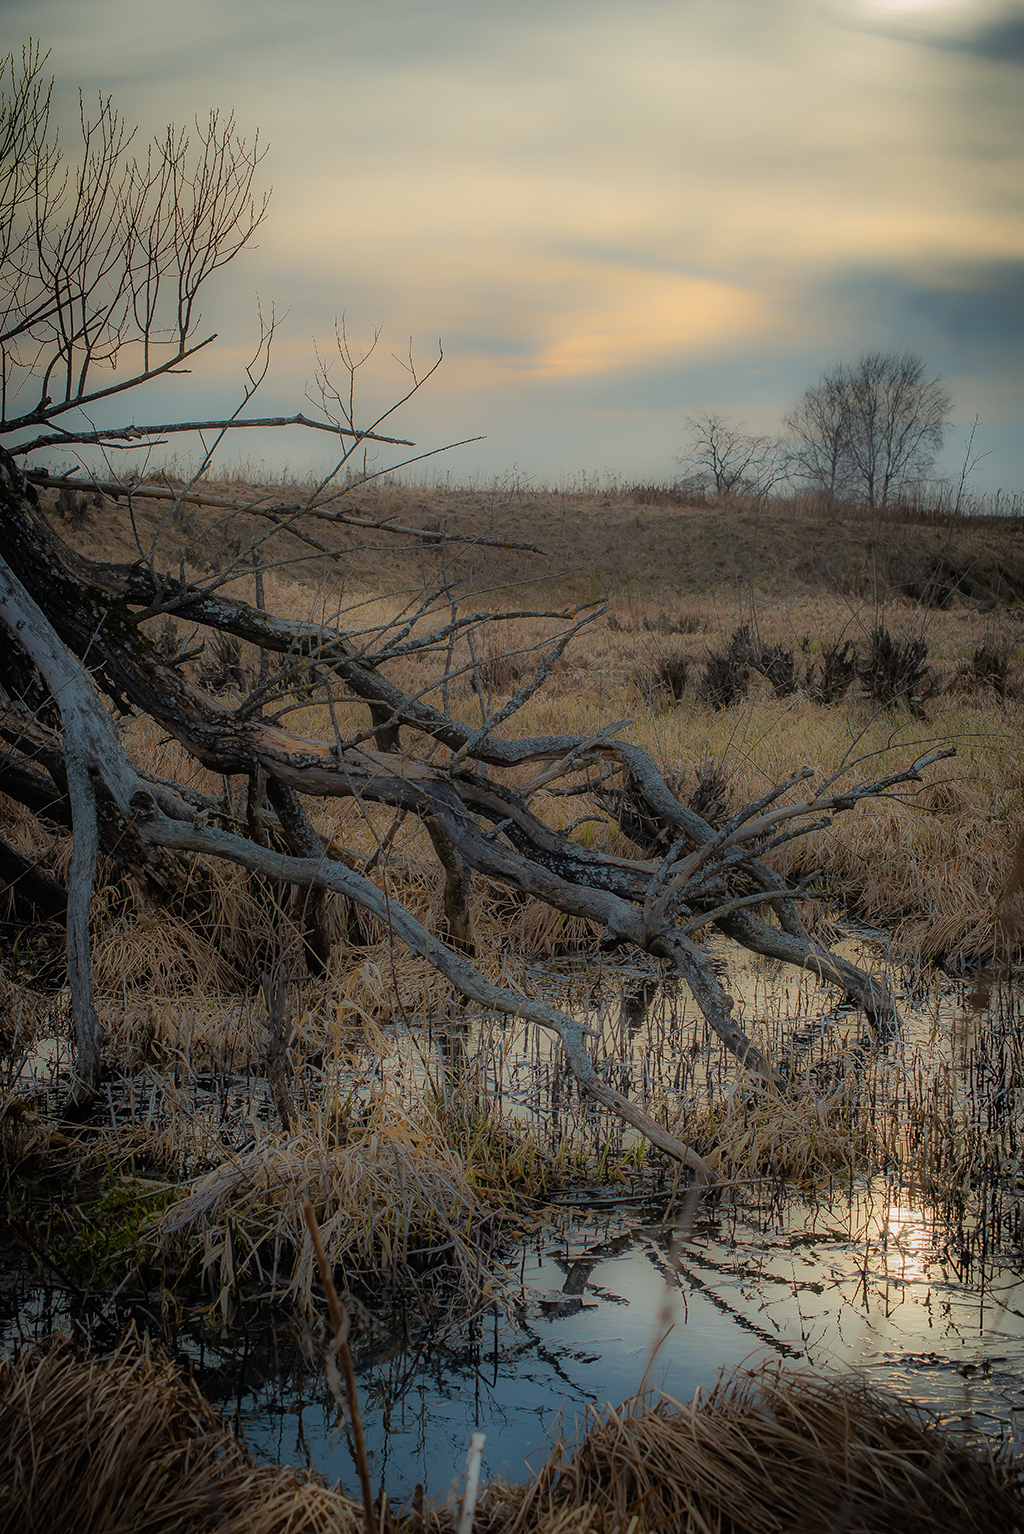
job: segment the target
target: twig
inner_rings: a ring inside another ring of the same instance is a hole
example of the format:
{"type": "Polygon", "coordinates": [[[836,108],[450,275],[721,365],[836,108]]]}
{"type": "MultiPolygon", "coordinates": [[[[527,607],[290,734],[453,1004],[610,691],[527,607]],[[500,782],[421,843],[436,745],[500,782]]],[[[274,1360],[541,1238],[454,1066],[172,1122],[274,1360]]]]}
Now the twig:
{"type": "Polygon", "coordinates": [[[315,1214],[308,1198],[303,1198],[303,1213],[310,1233],[334,1333],[329,1347],[339,1356],[344,1378],[357,1466],[361,1486],[366,1534],[378,1534],[361,1415],[358,1398],[352,1356],[348,1341],[348,1318],[341,1305],[322,1244],[315,1214]]]}

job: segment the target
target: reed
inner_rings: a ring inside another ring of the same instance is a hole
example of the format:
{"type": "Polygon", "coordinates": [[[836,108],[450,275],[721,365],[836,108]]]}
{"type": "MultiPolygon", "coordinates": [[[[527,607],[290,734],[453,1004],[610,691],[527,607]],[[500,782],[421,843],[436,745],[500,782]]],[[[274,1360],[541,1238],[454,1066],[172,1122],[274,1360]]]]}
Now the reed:
{"type": "Polygon", "coordinates": [[[153,1222],[148,1234],[156,1249],[156,1261],[181,1275],[205,1282],[229,1319],[241,1295],[259,1289],[308,1313],[315,1307],[316,1255],[308,1233],[303,1201],[312,1206],[325,1255],[340,1284],[375,1305],[401,1294],[423,1297],[432,1276],[450,1300],[473,1307],[494,1287],[493,1248],[503,1231],[516,1229],[514,1175],[534,1159],[534,1191],[544,1186],[538,1163],[521,1137],[503,1163],[489,1153],[496,1134],[483,1126],[454,1146],[442,1120],[425,1103],[413,1112],[383,1092],[362,1107],[355,1103],[308,1110],[295,1134],[266,1136],[255,1148],[225,1160],[192,1182],[182,1196],[153,1222]]]}

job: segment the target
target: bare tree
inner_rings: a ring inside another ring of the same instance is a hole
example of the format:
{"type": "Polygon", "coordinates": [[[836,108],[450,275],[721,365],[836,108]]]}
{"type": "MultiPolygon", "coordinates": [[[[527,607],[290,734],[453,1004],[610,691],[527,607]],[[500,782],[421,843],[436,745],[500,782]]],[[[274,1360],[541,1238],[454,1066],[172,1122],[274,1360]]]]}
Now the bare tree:
{"type": "Polygon", "coordinates": [[[794,441],[793,458],[800,478],[831,497],[848,496],[874,509],[885,509],[910,488],[917,488],[931,471],[947,430],[951,398],[937,379],[927,380],[923,361],[912,353],[867,353],[854,365],[838,364],[805,392],[785,423],[794,441]]]}
{"type": "Polygon", "coordinates": [[[807,390],[794,408],[783,420],[792,442],[791,461],[794,477],[833,501],[852,493],[853,465],[850,458],[851,406],[843,369],[839,367],[826,372],[816,386],[807,390]]]}
{"type": "Polygon", "coordinates": [[[690,471],[690,482],[705,483],[717,495],[725,497],[740,490],[759,497],[766,495],[786,475],[785,447],[775,438],[748,434],[741,425],[735,426],[717,412],[703,412],[686,418],[689,434],[688,446],[676,460],[690,471]]]}

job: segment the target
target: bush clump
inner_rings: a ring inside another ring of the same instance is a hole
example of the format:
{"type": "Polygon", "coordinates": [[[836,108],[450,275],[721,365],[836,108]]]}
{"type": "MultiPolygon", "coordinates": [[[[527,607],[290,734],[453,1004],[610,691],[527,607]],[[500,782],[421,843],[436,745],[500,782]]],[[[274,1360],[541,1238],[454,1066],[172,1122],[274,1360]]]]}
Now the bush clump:
{"type": "Polygon", "coordinates": [[[820,662],[817,668],[811,666],[808,678],[808,695],[814,701],[826,707],[840,703],[857,677],[859,658],[857,647],[848,640],[831,642],[822,649],[820,662]]]}
{"type": "Polygon", "coordinates": [[[930,672],[925,663],[928,652],[926,641],[908,636],[899,639],[882,627],[876,627],[872,633],[868,649],[858,668],[858,674],[870,699],[880,706],[891,707],[905,700],[916,718],[922,713],[922,703],[930,688],[930,672]]]}
{"type": "Polygon", "coordinates": [[[212,642],[211,655],[198,666],[197,677],[201,686],[210,693],[217,695],[231,691],[245,691],[248,687],[251,674],[248,668],[243,665],[241,647],[237,638],[230,634],[220,634],[212,642]]]}
{"type": "Polygon", "coordinates": [[[962,663],[957,670],[957,679],[964,690],[980,691],[990,688],[1001,702],[1005,700],[1007,689],[1010,656],[1006,649],[996,646],[983,645],[975,650],[970,660],[962,663]]]}
{"type": "Polygon", "coordinates": [[[748,694],[750,678],[750,664],[755,658],[748,625],[743,625],[734,632],[728,648],[724,651],[709,651],[697,688],[698,696],[716,710],[723,709],[748,694]]]}
{"type": "Polygon", "coordinates": [[[754,652],[753,664],[770,683],[775,697],[780,698],[794,694],[798,686],[798,677],[794,650],[786,648],[782,641],[774,644],[759,644],[754,652]]]}

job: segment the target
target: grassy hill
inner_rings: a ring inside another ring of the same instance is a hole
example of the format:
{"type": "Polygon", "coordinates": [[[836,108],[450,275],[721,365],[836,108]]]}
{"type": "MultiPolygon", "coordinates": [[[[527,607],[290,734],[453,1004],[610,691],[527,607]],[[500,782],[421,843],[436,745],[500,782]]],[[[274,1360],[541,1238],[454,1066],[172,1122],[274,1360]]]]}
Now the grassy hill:
{"type": "MultiPolygon", "coordinates": [[[[537,544],[538,553],[506,548],[448,546],[463,576],[480,592],[502,587],[557,589],[558,601],[608,598],[616,605],[669,605],[708,594],[721,601],[751,591],[773,603],[799,592],[881,602],[909,600],[929,607],[964,604],[989,610],[1024,603],[1024,520],[990,518],[953,519],[872,514],[849,508],[829,509],[804,501],[774,503],[762,508],[741,499],[700,506],[679,505],[671,492],[625,491],[606,494],[432,488],[383,484],[354,490],[334,505],[348,515],[436,532],[537,544]]],[[[223,504],[185,506],[169,518],[170,503],[133,496],[135,530],[144,549],[157,539],[157,566],[173,570],[182,558],[199,569],[223,562],[269,522],[247,511],[230,514],[227,507],[299,506],[306,487],[215,484],[197,487],[223,504]]],[[[436,565],[437,550],[404,535],[382,535],[322,521],[315,534],[336,557],[331,565],[345,587],[378,595],[417,586],[436,565]]],[[[137,558],[138,549],[126,503],[105,498],[102,508],[89,504],[71,539],[84,551],[108,559],[137,558]]],[[[324,580],[324,562],[291,534],[280,539],[291,575],[306,582],[324,580]]]]}

